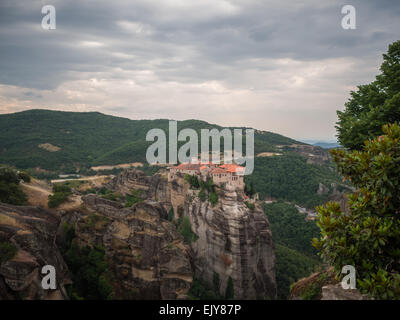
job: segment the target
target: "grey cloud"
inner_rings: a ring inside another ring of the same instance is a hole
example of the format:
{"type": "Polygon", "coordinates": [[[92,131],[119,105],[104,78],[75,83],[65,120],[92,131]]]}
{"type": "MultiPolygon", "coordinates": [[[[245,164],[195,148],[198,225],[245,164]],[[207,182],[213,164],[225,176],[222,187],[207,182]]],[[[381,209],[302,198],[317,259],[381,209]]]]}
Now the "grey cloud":
{"type": "MultiPolygon", "coordinates": [[[[72,78],[70,71],[99,72],[117,68],[130,70],[149,69],[159,74],[161,78],[198,82],[207,79],[221,79],[220,65],[233,68],[238,62],[256,58],[290,58],[302,60],[322,59],[347,56],[361,57],[378,53],[390,42],[395,40],[393,25],[400,29],[400,22],[396,15],[399,6],[393,1],[359,1],[353,1],[358,13],[357,17],[360,27],[356,30],[343,30],[340,26],[342,1],[333,1],[323,5],[311,0],[306,6],[296,1],[294,5],[280,2],[232,2],[238,9],[236,13],[214,15],[211,7],[209,14],[187,7],[175,9],[159,3],[142,1],[53,1],[57,11],[57,30],[46,31],[39,28],[42,15],[40,11],[42,1],[22,1],[17,5],[12,1],[6,1],[0,6],[1,46],[0,57],[0,83],[37,88],[54,88],[61,82],[72,78]],[[126,32],[117,24],[121,21],[140,23],[152,27],[152,33],[144,35],[126,32]],[[79,45],[83,41],[97,41],[105,45],[96,48],[79,45]],[[112,54],[117,52],[135,56],[124,59],[112,54]],[[196,19],[197,14],[203,18],[196,19]]],[[[241,63],[241,68],[247,67],[241,63]]]]}

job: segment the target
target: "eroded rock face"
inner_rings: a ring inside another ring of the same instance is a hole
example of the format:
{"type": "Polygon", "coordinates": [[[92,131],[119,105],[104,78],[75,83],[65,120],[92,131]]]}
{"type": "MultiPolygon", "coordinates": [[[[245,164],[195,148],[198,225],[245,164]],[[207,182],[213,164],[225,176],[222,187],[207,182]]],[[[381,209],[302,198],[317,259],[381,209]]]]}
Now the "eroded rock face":
{"type": "Polygon", "coordinates": [[[166,174],[158,173],[152,176],[146,176],[142,171],[134,169],[129,169],[123,171],[108,184],[108,187],[113,190],[123,194],[129,194],[133,189],[138,190],[143,190],[143,199],[149,199],[160,202],[165,208],[170,208],[170,201],[171,197],[166,174]]]}
{"type": "Polygon", "coordinates": [[[217,205],[213,208],[208,201],[202,203],[198,197],[198,190],[190,190],[188,184],[184,182],[184,178],[178,174],[176,178],[170,182],[161,174],[146,178],[142,172],[133,169],[122,172],[112,183],[113,189],[117,191],[141,188],[146,191],[148,199],[157,200],[167,211],[171,206],[174,210],[175,219],[184,216],[189,217],[193,231],[199,239],[191,243],[192,255],[195,276],[207,281],[212,287],[214,273],[218,273],[221,282],[220,293],[224,295],[229,277],[233,279],[235,298],[239,299],[276,298],[275,263],[274,247],[268,220],[262,209],[257,206],[251,211],[243,202],[245,196],[242,190],[236,190],[230,187],[217,188],[219,200],[217,205]]]}
{"type": "Polygon", "coordinates": [[[322,287],[322,296],[321,300],[370,300],[367,295],[364,295],[360,293],[357,289],[343,289],[340,283],[338,283],[334,285],[333,284],[322,287]]]}
{"type": "Polygon", "coordinates": [[[102,245],[105,249],[108,262],[115,279],[112,284],[114,288],[116,297],[124,299],[176,299],[185,298],[192,281],[192,271],[189,256],[190,248],[183,243],[183,239],[172,223],[166,220],[168,214],[160,203],[149,200],[139,203],[131,208],[123,208],[116,202],[100,198],[94,195],[88,195],[82,198],[88,212],[76,222],[75,231],[80,246],[102,245]]]}
{"type": "Polygon", "coordinates": [[[23,206],[16,206],[0,203],[0,241],[12,244],[17,250],[15,256],[9,260],[0,263],[0,299],[68,299],[67,295],[65,291],[64,285],[70,282],[68,275],[68,269],[55,243],[57,231],[60,223],[60,218],[55,214],[46,210],[37,207],[23,206]],[[42,287],[42,277],[41,270],[44,265],[51,265],[55,267],[56,271],[57,290],[44,290],[42,287]]]}
{"type": "Polygon", "coordinates": [[[218,189],[219,203],[213,208],[209,202],[202,202],[193,194],[189,194],[185,202],[185,209],[184,214],[190,218],[193,230],[199,238],[192,245],[194,256],[195,274],[211,284],[213,280],[214,273],[218,273],[221,282],[220,293],[224,295],[229,277],[233,279],[235,299],[276,298],[275,263],[274,247],[271,232],[267,218],[263,212],[257,205],[253,212],[242,202],[238,202],[238,193],[234,190],[218,189]]]}

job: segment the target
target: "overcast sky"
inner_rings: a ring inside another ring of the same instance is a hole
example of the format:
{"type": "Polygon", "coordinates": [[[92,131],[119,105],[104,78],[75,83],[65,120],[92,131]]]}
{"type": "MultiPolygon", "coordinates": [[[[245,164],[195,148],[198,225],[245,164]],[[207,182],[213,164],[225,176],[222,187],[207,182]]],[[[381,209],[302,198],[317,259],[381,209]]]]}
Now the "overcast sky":
{"type": "Polygon", "coordinates": [[[300,139],[333,139],[335,135],[336,110],[342,109],[351,91],[358,85],[372,81],[378,72],[382,57],[389,44],[400,39],[400,0],[355,1],[317,0],[302,1],[208,0],[69,0],[0,0],[0,114],[36,108],[77,111],[95,111],[136,119],[199,119],[222,125],[251,127],[271,131],[300,139]],[[345,31],[341,26],[341,7],[351,3],[356,9],[357,29],[345,31]],[[56,8],[56,30],[43,30],[41,7],[50,4],[56,8]]]}

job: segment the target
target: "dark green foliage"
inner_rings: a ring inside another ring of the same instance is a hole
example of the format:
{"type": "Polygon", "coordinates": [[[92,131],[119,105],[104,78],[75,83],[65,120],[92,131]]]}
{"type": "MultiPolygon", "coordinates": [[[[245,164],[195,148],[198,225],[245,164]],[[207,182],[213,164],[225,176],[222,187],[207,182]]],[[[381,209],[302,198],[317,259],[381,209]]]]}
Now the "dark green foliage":
{"type": "Polygon", "coordinates": [[[253,174],[245,177],[246,185],[252,183],[262,199],[268,196],[278,199],[282,199],[295,202],[300,205],[311,208],[316,205],[324,203],[326,196],[319,196],[317,193],[319,183],[323,183],[328,186],[333,182],[340,183],[340,178],[333,167],[334,166],[306,164],[307,159],[295,154],[288,153],[280,156],[272,157],[255,157],[255,168],[253,174]]]}
{"type": "Polygon", "coordinates": [[[68,293],[71,299],[104,300],[112,297],[112,288],[106,277],[107,269],[107,263],[105,259],[105,253],[104,248],[97,246],[93,248],[87,247],[79,248],[75,239],[71,241],[71,245],[65,255],[65,260],[69,268],[72,277],[73,283],[72,285],[68,287],[68,293]]]}
{"type": "Polygon", "coordinates": [[[189,244],[197,240],[198,236],[192,231],[191,224],[189,218],[185,216],[183,216],[178,219],[175,223],[176,227],[178,231],[183,237],[185,242],[189,244]]]}
{"type": "Polygon", "coordinates": [[[184,180],[190,184],[191,189],[199,189],[200,187],[200,185],[198,177],[196,175],[192,175],[186,174],[185,173],[184,180]]]}
{"type": "Polygon", "coordinates": [[[202,202],[206,201],[207,197],[206,193],[206,189],[202,187],[198,195],[200,199],[202,202]]]}
{"type": "Polygon", "coordinates": [[[251,210],[254,211],[255,207],[255,204],[253,203],[251,203],[247,201],[244,202],[247,207],[251,210]]]}
{"type": "Polygon", "coordinates": [[[125,197],[126,200],[125,207],[130,207],[137,203],[144,201],[142,197],[143,190],[138,190],[132,189],[130,194],[127,194],[125,197]]]}
{"type": "Polygon", "coordinates": [[[6,167],[0,167],[0,202],[12,204],[17,205],[21,205],[26,204],[27,198],[25,194],[21,189],[19,185],[20,178],[16,172],[16,171],[10,168],[6,167]]]}
{"type": "Polygon", "coordinates": [[[17,249],[12,243],[3,241],[0,241],[0,264],[4,263],[4,262],[8,261],[14,257],[18,250],[17,249]]]}
{"type": "Polygon", "coordinates": [[[311,257],[316,257],[317,251],[313,247],[311,242],[314,237],[319,237],[320,231],[315,221],[309,221],[305,220],[305,215],[299,213],[297,209],[292,205],[282,202],[275,202],[277,203],[265,204],[264,209],[270,223],[274,242],[285,246],[289,248],[300,252],[306,254],[311,257]]]}
{"type": "Polygon", "coordinates": [[[254,183],[253,180],[250,180],[250,183],[246,183],[245,186],[245,194],[251,198],[256,192],[254,187],[254,183]]]}
{"type": "MultiPolygon", "coordinates": [[[[169,121],[165,119],[151,120],[133,120],[105,115],[97,112],[88,112],[82,113],[42,110],[31,110],[17,113],[0,115],[0,162],[13,164],[19,168],[33,168],[38,167],[53,171],[62,171],[66,173],[75,173],[78,166],[87,170],[91,165],[113,164],[137,162],[146,163],[146,148],[153,143],[145,140],[146,134],[150,129],[159,128],[165,131],[168,137],[168,129],[169,121]],[[61,148],[58,152],[52,152],[39,148],[38,144],[49,143],[61,148]]],[[[280,135],[268,132],[255,132],[255,152],[275,151],[275,144],[286,145],[298,142],[280,135]]],[[[185,128],[191,128],[200,133],[200,129],[222,129],[222,127],[196,120],[178,121],[178,130],[185,128]]],[[[186,142],[178,142],[179,147],[186,142]]]]}
{"type": "Polygon", "coordinates": [[[278,289],[278,299],[287,299],[289,294],[290,285],[302,278],[310,275],[317,268],[320,263],[317,259],[312,258],[298,251],[289,248],[278,243],[275,244],[276,268],[276,278],[278,289]]]}
{"type": "Polygon", "coordinates": [[[174,210],[172,206],[171,206],[170,210],[168,212],[168,221],[173,221],[174,219],[174,210]]]}
{"type": "Polygon", "coordinates": [[[215,272],[214,271],[213,278],[213,284],[214,292],[218,292],[219,294],[220,288],[220,278],[219,273],[215,272]]]}
{"type": "Polygon", "coordinates": [[[103,186],[103,188],[102,186],[98,192],[99,195],[104,199],[115,201],[118,201],[120,198],[117,194],[103,186]]]}
{"type": "Polygon", "coordinates": [[[194,298],[192,299],[209,300],[219,300],[224,299],[224,297],[220,295],[219,291],[217,291],[209,285],[203,280],[198,278],[194,278],[191,287],[189,291],[189,297],[194,298]]]}
{"type": "Polygon", "coordinates": [[[387,123],[398,123],[400,120],[400,41],[397,41],[390,45],[387,54],[382,55],[384,60],[380,69],[381,73],[376,78],[376,80],[369,84],[358,86],[358,91],[351,91],[351,97],[345,105],[345,111],[337,111],[339,119],[336,126],[338,134],[338,139],[342,146],[350,149],[361,150],[363,146],[364,141],[370,138],[376,137],[382,134],[381,126],[387,123]]]}
{"type": "Polygon", "coordinates": [[[282,202],[277,202],[270,204],[264,204],[264,210],[269,220],[275,245],[276,265],[276,278],[278,290],[278,299],[284,299],[288,298],[290,285],[301,278],[309,275],[313,270],[319,266],[321,262],[316,254],[317,252],[312,246],[311,242],[313,237],[319,236],[320,232],[318,227],[315,222],[305,220],[305,216],[299,212],[293,205],[282,202]]]}
{"type": "Polygon", "coordinates": [[[31,177],[27,171],[19,171],[18,174],[19,179],[21,179],[26,183],[30,183],[31,181],[31,177]]]}
{"type": "Polygon", "coordinates": [[[218,202],[218,196],[215,191],[211,191],[209,194],[209,200],[212,206],[215,206],[218,202]]]}
{"type": "Polygon", "coordinates": [[[225,294],[225,299],[233,299],[234,297],[234,288],[233,279],[230,277],[229,276],[226,289],[225,294]]]}
{"type": "Polygon", "coordinates": [[[48,197],[49,198],[48,203],[49,208],[54,208],[67,201],[68,197],[68,196],[72,194],[70,185],[64,184],[54,184],[53,187],[53,194],[48,197]]]}
{"type": "Polygon", "coordinates": [[[344,265],[351,265],[355,267],[357,272],[357,287],[363,292],[371,295],[378,299],[400,299],[400,184],[400,125],[383,125],[383,136],[366,142],[362,151],[347,152],[342,150],[335,150],[331,151],[341,173],[353,183],[358,191],[349,196],[350,214],[343,213],[338,203],[331,202],[324,206],[318,207],[319,217],[318,225],[321,229],[321,238],[313,240],[315,247],[320,250],[320,254],[323,259],[335,268],[338,276],[342,276],[340,271],[344,265]]]}

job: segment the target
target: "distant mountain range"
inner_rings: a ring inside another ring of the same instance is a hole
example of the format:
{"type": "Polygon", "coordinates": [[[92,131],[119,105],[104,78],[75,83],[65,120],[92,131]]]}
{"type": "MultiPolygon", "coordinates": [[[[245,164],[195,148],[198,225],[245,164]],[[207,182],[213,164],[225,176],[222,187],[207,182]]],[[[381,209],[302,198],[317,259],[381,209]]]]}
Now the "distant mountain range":
{"type": "MultiPolygon", "coordinates": [[[[95,165],[103,165],[136,162],[145,162],[146,148],[153,143],[145,140],[146,133],[151,129],[156,128],[163,129],[167,134],[169,121],[165,119],[153,120],[133,120],[107,115],[97,112],[68,112],[44,110],[31,110],[17,113],[0,115],[0,163],[10,163],[18,167],[27,168],[39,167],[43,169],[68,171],[69,167],[80,168],[95,165]]],[[[287,145],[299,142],[275,133],[256,130],[255,135],[255,153],[278,151],[275,145],[287,145]]],[[[178,130],[185,128],[191,128],[197,130],[215,128],[221,131],[222,127],[197,120],[178,121],[178,130]]]]}
{"type": "Polygon", "coordinates": [[[307,144],[310,144],[314,146],[318,146],[323,148],[326,149],[338,148],[342,146],[336,141],[332,140],[301,140],[299,141],[303,142],[307,144]]]}
{"type": "MultiPolygon", "coordinates": [[[[169,119],[149,120],[133,120],[107,115],[97,112],[68,112],[44,110],[30,110],[16,113],[0,115],[0,164],[6,164],[25,169],[41,178],[51,179],[62,173],[66,174],[77,173],[84,175],[96,174],[89,168],[96,166],[124,164],[138,162],[146,163],[146,148],[153,143],[145,140],[146,134],[150,129],[157,128],[163,129],[168,136],[169,119]]],[[[255,168],[252,176],[246,176],[246,182],[252,182],[262,198],[266,196],[290,201],[309,207],[323,202],[326,197],[316,194],[320,183],[329,186],[340,181],[336,173],[335,167],[329,162],[315,164],[315,160],[324,150],[311,148],[311,154],[303,150],[304,143],[267,131],[255,130],[254,155],[262,153],[267,156],[255,157],[255,168]]],[[[178,131],[184,128],[192,128],[199,133],[201,129],[220,129],[224,127],[197,120],[178,121],[178,131]]],[[[153,172],[158,168],[146,167],[153,172]]]]}

